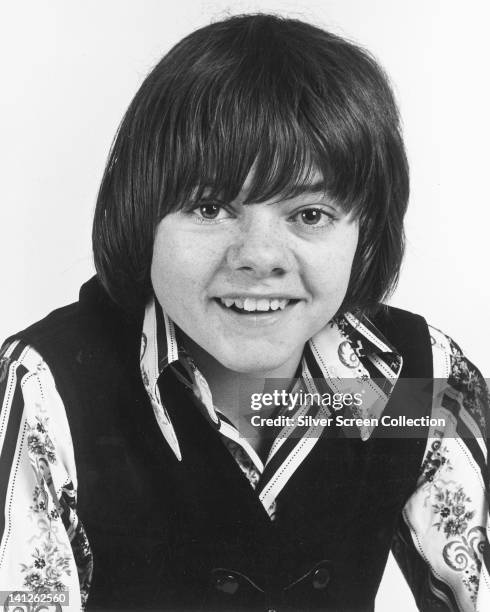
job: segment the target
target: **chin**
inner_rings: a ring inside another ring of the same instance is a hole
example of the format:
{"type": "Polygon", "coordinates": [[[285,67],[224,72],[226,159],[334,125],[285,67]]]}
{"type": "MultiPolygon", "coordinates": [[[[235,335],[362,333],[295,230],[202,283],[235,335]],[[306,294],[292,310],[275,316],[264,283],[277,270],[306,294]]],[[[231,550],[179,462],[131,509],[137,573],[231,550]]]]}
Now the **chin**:
{"type": "Polygon", "coordinates": [[[245,355],[238,350],[232,354],[223,355],[223,359],[217,358],[225,367],[237,373],[253,375],[255,374],[259,377],[268,372],[272,372],[280,368],[283,364],[285,360],[281,360],[277,354],[267,355],[259,351],[251,351],[245,355]]]}

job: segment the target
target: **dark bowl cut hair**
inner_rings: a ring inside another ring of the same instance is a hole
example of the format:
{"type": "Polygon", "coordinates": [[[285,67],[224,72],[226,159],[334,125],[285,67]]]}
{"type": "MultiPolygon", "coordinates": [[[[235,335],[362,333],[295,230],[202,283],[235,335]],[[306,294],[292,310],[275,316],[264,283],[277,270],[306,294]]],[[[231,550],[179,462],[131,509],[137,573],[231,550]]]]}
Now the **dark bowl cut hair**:
{"type": "Polygon", "coordinates": [[[208,25],[190,34],[170,50],[147,76],[126,112],[113,143],[98,196],[93,229],[94,261],[100,280],[113,299],[129,311],[143,307],[152,293],[150,271],[155,231],[160,220],[169,213],[184,208],[204,195],[228,203],[236,198],[253,166],[251,186],[245,203],[256,203],[279,197],[285,198],[298,194],[310,182],[315,170],[320,173],[325,193],[359,220],[359,240],[347,293],[340,310],[374,312],[396,285],[404,249],[403,219],[409,196],[409,177],[397,106],[385,73],[369,53],[352,42],[302,21],[265,14],[246,14],[208,25]]]}

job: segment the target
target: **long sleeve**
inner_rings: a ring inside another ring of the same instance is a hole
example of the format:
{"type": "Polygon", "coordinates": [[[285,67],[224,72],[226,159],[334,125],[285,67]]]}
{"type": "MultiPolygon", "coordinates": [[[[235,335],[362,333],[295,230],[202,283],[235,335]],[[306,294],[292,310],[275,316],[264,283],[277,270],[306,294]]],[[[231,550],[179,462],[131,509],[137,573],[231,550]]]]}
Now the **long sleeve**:
{"type": "Polygon", "coordinates": [[[76,513],[76,497],[77,483],[73,447],[64,407],[49,369],[39,354],[31,347],[15,342],[3,348],[0,361],[0,591],[69,592],[69,606],[63,610],[80,610],[87,598],[92,572],[92,554],[82,525],[76,513]]]}
{"type": "Polygon", "coordinates": [[[445,419],[445,427],[441,429],[434,428],[430,433],[417,487],[405,506],[394,542],[393,552],[413,593],[419,609],[423,611],[446,610],[488,612],[490,608],[490,565],[489,478],[487,448],[488,437],[489,399],[488,388],[480,373],[452,340],[436,329],[431,328],[435,375],[432,417],[445,419]]]}

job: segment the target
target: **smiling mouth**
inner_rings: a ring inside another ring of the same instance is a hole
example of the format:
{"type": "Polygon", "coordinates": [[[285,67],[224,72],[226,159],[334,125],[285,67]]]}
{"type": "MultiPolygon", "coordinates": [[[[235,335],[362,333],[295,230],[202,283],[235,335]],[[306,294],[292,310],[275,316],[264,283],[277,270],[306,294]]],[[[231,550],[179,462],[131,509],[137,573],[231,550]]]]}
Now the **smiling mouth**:
{"type": "Polygon", "coordinates": [[[299,299],[275,298],[213,298],[223,309],[230,310],[243,315],[262,315],[285,310],[289,306],[291,306],[299,302],[299,299]]]}

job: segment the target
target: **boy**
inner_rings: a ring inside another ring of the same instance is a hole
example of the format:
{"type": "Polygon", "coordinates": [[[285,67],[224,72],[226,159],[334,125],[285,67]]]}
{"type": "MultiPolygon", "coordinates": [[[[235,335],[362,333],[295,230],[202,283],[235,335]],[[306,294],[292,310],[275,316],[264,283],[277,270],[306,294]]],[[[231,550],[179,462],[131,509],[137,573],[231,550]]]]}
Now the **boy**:
{"type": "Polygon", "coordinates": [[[145,80],[126,113],[111,152],[97,202],[93,238],[97,276],[82,287],[80,300],[7,340],[3,350],[4,436],[2,462],[6,520],[2,530],[2,590],[69,591],[71,605],[99,609],[234,610],[371,610],[390,547],[409,581],[420,609],[484,609],[488,600],[486,462],[485,438],[487,390],[479,374],[448,337],[427,325],[423,317],[381,305],[397,280],[403,251],[403,220],[408,198],[408,170],[395,102],[382,70],[364,50],[332,34],[298,21],[266,15],[245,15],[207,26],[189,35],[167,54],[145,80]],[[290,397],[343,397],[341,414],[353,417],[353,430],[327,424],[337,409],[316,401],[271,404],[266,417],[295,417],[282,425],[257,427],[236,398],[265,392],[290,397]],[[429,392],[419,393],[409,407],[420,426],[411,438],[407,427],[392,437],[382,418],[406,416],[404,386],[406,379],[430,380],[429,392]],[[350,402],[356,390],[366,394],[359,406],[350,402]]]}

